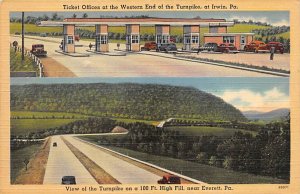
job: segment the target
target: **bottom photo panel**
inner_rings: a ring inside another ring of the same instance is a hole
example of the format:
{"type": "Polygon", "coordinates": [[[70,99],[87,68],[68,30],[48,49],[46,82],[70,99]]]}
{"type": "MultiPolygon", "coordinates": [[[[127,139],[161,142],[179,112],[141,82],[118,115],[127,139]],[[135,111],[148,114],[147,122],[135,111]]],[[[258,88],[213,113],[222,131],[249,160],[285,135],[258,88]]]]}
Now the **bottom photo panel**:
{"type": "Polygon", "coordinates": [[[11,184],[54,184],[58,185],[73,184],[239,184],[288,184],[290,180],[290,117],[289,78],[248,78],[240,77],[180,78],[139,77],[135,78],[11,78],[10,125],[11,184]]]}

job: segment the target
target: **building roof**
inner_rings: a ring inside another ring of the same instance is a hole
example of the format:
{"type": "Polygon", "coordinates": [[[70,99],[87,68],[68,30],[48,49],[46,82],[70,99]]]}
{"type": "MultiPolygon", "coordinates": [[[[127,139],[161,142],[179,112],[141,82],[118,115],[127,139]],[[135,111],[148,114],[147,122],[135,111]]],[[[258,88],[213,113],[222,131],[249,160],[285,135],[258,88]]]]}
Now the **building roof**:
{"type": "Polygon", "coordinates": [[[228,36],[243,35],[255,35],[255,33],[204,33],[204,36],[210,37],[211,35],[211,37],[220,36],[228,36]]]}
{"type": "Polygon", "coordinates": [[[55,21],[43,21],[42,20],[40,24],[37,25],[42,26],[62,26],[65,24],[69,24],[79,26],[93,26],[97,25],[104,24],[111,26],[124,26],[130,24],[137,24],[145,26],[164,25],[170,25],[181,26],[188,25],[211,26],[233,26],[235,22],[228,22],[224,19],[215,19],[211,18],[207,19],[197,18],[67,18],[62,21],[59,22],[55,21]]]}

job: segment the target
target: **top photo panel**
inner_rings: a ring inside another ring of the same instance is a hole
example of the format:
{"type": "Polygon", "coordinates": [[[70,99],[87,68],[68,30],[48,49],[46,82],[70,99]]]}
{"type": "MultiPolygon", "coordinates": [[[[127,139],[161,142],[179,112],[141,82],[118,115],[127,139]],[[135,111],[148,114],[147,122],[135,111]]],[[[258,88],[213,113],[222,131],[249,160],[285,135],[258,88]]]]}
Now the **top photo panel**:
{"type": "Polygon", "coordinates": [[[290,77],[290,23],[288,11],[279,11],[195,12],[78,12],[10,12],[10,77],[17,77],[275,77],[290,77]]]}

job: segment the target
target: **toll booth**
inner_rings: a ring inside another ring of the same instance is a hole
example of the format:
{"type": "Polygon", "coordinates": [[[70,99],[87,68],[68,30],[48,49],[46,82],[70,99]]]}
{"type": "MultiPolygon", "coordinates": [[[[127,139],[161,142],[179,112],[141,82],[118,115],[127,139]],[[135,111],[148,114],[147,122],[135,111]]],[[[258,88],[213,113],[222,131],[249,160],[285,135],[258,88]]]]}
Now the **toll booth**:
{"type": "Polygon", "coordinates": [[[100,24],[102,25],[96,25],[95,28],[96,34],[95,47],[95,51],[102,52],[107,52],[109,51],[108,36],[108,25],[104,25],[100,24]]]}
{"type": "Polygon", "coordinates": [[[63,47],[62,47],[64,52],[73,53],[75,53],[75,25],[68,24],[64,24],[63,27],[63,47]]]}
{"type": "Polygon", "coordinates": [[[138,24],[130,24],[126,25],[126,51],[140,51],[140,25],[138,24]]]}
{"type": "Polygon", "coordinates": [[[158,47],[163,44],[167,44],[170,43],[170,25],[155,25],[155,31],[156,35],[155,37],[156,43],[158,46],[158,47]]]}
{"type": "Polygon", "coordinates": [[[198,25],[187,25],[183,26],[183,28],[184,33],[183,36],[184,39],[183,42],[184,43],[183,48],[184,50],[188,50],[197,49],[199,48],[200,40],[200,26],[198,25]]]}

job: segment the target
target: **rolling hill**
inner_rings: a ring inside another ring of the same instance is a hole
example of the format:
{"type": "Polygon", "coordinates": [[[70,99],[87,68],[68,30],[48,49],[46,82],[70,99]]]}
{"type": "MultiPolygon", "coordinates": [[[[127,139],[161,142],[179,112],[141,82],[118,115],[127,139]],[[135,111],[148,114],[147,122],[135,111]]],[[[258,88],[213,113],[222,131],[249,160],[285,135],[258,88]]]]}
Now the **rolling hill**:
{"type": "Polygon", "coordinates": [[[269,121],[278,120],[284,117],[288,114],[290,110],[286,108],[281,108],[283,109],[277,109],[269,112],[265,112],[253,111],[247,111],[243,112],[244,116],[249,119],[252,120],[260,120],[269,121]]]}
{"type": "Polygon", "coordinates": [[[172,117],[189,118],[197,118],[205,120],[223,120],[227,121],[232,120],[245,121],[247,120],[241,112],[231,105],[219,98],[211,94],[189,87],[182,87],[165,85],[147,84],[134,84],[130,83],[116,84],[99,83],[95,84],[61,84],[11,86],[11,111],[18,111],[60,112],[77,113],[105,117],[111,117],[150,120],[159,120],[172,117]]]}

